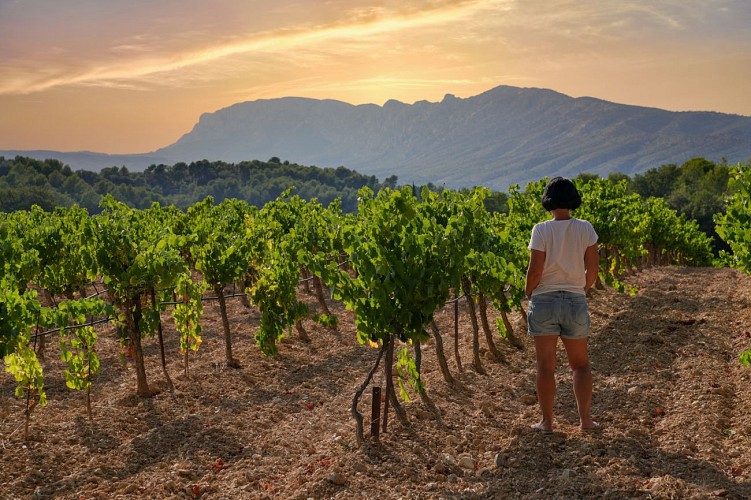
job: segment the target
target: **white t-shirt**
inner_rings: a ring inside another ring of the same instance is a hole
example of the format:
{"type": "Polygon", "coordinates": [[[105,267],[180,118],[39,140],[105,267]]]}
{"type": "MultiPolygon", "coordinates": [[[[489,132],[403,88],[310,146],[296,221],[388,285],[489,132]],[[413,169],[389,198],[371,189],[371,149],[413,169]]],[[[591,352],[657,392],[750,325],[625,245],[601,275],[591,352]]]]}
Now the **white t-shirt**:
{"type": "Polygon", "coordinates": [[[586,273],[584,259],[586,249],[597,242],[598,237],[593,227],[588,221],[573,218],[565,220],[550,220],[536,224],[533,228],[530,242],[528,248],[545,252],[545,259],[541,281],[531,295],[555,291],[567,291],[583,295],[586,282],[586,273]]]}

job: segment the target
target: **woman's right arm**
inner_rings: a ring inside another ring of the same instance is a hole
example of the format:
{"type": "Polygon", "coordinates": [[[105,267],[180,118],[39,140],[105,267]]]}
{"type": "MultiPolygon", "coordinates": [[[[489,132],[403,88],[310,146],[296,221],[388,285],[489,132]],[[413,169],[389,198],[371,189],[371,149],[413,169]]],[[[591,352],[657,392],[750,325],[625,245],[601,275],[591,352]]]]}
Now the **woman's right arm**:
{"type": "Polygon", "coordinates": [[[584,292],[587,293],[595,283],[599,269],[599,261],[598,248],[597,243],[588,247],[585,251],[584,259],[585,263],[586,281],[584,292]]]}

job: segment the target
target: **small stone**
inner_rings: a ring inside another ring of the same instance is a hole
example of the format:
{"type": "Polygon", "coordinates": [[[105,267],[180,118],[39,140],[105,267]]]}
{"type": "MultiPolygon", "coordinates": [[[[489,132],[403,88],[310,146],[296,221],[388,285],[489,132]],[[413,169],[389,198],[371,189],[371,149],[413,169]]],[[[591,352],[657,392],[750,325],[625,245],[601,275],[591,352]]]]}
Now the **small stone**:
{"type": "Polygon", "coordinates": [[[461,456],[458,463],[459,466],[465,469],[474,470],[475,466],[475,461],[469,456],[464,455],[466,456],[461,456]]]}
{"type": "Polygon", "coordinates": [[[442,462],[437,462],[433,468],[433,471],[440,474],[444,474],[447,470],[447,469],[446,465],[442,462]]]}
{"type": "Polygon", "coordinates": [[[352,467],[352,469],[356,472],[364,473],[368,470],[366,465],[364,463],[360,462],[355,462],[352,467]]]}
{"type": "Polygon", "coordinates": [[[460,441],[458,437],[454,435],[450,435],[445,438],[447,444],[454,446],[458,445],[460,441]]]}
{"type": "Polygon", "coordinates": [[[492,405],[490,402],[485,402],[480,405],[480,409],[483,414],[488,417],[493,417],[494,413],[492,405]]]}
{"type": "Polygon", "coordinates": [[[346,484],[346,480],[343,475],[342,475],[338,473],[332,473],[327,476],[327,480],[333,484],[337,485],[342,486],[346,484]]]}
{"type": "Polygon", "coordinates": [[[492,468],[490,467],[485,467],[478,469],[478,470],[476,474],[478,477],[488,476],[492,475],[492,468]]]}
{"type": "Polygon", "coordinates": [[[537,402],[537,398],[533,395],[529,394],[525,394],[520,397],[520,402],[527,405],[532,405],[536,403],[537,402]]]}
{"type": "Polygon", "coordinates": [[[718,389],[717,394],[718,394],[725,397],[732,397],[734,394],[733,390],[729,387],[725,386],[718,389]]]}
{"type": "Polygon", "coordinates": [[[414,414],[417,419],[422,420],[427,420],[431,418],[431,414],[429,412],[422,409],[417,409],[414,414]]]}
{"type": "Polygon", "coordinates": [[[451,466],[456,464],[456,460],[452,455],[448,454],[444,454],[442,457],[442,460],[445,465],[451,466]]]}
{"type": "Polygon", "coordinates": [[[727,496],[730,493],[725,489],[719,489],[712,492],[712,493],[714,496],[723,497],[727,496]]]}
{"type": "Polygon", "coordinates": [[[437,489],[437,483],[433,482],[430,482],[425,485],[425,490],[430,491],[437,489]]]}
{"type": "Polygon", "coordinates": [[[483,448],[484,442],[483,438],[482,437],[478,437],[473,440],[472,441],[472,446],[477,449],[479,449],[483,448]]]}
{"type": "Polygon", "coordinates": [[[575,475],[575,472],[571,469],[564,469],[562,473],[562,476],[564,479],[568,479],[575,475]]]}
{"type": "Polygon", "coordinates": [[[631,386],[627,391],[628,394],[634,394],[638,392],[639,388],[638,386],[631,386]]]}
{"type": "Polygon", "coordinates": [[[497,453],[494,458],[494,462],[497,469],[503,467],[506,463],[506,456],[500,453],[497,453]]]}

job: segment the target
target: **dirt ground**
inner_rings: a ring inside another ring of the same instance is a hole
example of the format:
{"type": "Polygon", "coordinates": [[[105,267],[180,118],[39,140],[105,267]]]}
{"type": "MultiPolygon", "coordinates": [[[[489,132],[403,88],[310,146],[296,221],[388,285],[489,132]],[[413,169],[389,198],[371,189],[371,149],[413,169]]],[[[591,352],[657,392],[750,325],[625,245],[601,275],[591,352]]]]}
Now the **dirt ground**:
{"type": "MultiPolygon", "coordinates": [[[[469,499],[478,498],[751,498],[751,367],[740,366],[737,355],[751,345],[751,277],[729,269],[667,267],[647,270],[627,279],[639,289],[636,296],[620,295],[611,290],[595,291],[590,301],[593,326],[590,348],[595,387],[593,414],[603,427],[599,432],[580,432],[565,353],[560,349],[555,433],[545,434],[529,429],[539,416],[534,387],[534,352],[525,336],[526,350],[517,350],[495,337],[506,363],[495,362],[482,355],[487,375],[476,374],[471,368],[471,324],[464,305],[460,312],[462,374],[451,354],[448,365],[459,384],[449,388],[437,367],[433,341],[423,349],[423,373],[429,396],[441,414],[439,419],[419,397],[404,405],[411,424],[400,426],[392,412],[388,431],[377,445],[356,446],[354,420],[350,413],[351,397],[376,358],[377,350],[357,344],[351,314],[334,302],[330,306],[342,321],[336,333],[305,321],[312,342],[306,344],[293,335],[282,342],[277,357],[264,358],[252,340],[260,315],[235,299],[229,302],[235,354],[243,366],[239,369],[226,368],[217,303],[205,304],[203,346],[190,360],[190,378],[185,377],[169,313],[164,315],[169,372],[177,389],[167,390],[155,339],[145,340],[149,383],[163,392],[146,400],[135,396],[135,369],[121,359],[111,326],[99,329],[102,366],[93,386],[93,422],[86,415],[83,396],[65,388],[61,362],[53,358],[58,348],[51,348],[44,366],[49,405],[33,411],[29,441],[23,441],[24,401],[14,398],[14,381],[9,374],[0,375],[0,498],[290,498],[469,499]]],[[[453,342],[453,307],[447,307],[437,318],[449,355],[453,342]]],[[[360,403],[360,412],[370,414],[370,389],[360,403]]],[[[521,317],[511,316],[517,331],[523,334],[521,317]]],[[[301,296],[315,308],[314,299],[301,290],[301,296]]],[[[384,387],[382,373],[373,382],[384,387]]]]}

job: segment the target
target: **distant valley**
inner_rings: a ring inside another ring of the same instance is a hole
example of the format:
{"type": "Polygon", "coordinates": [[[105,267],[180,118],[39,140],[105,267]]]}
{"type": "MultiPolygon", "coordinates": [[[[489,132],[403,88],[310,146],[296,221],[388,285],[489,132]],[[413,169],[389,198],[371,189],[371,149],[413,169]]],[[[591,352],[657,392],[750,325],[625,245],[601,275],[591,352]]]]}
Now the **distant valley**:
{"type": "Polygon", "coordinates": [[[676,112],[613,103],[593,98],[574,98],[549,90],[501,86],[465,100],[448,94],[440,103],[421,101],[411,105],[391,100],[382,105],[353,105],[338,101],[292,97],[244,102],[202,116],[196,126],[175,143],[148,154],[114,155],[44,151],[0,151],[6,157],[21,155],[42,159],[55,157],[75,169],[93,170],[124,165],[133,170],[142,170],[150,164],[188,162],[204,159],[234,162],[275,157],[301,164],[328,167],[342,166],[382,179],[397,174],[400,184],[430,182],[452,188],[479,185],[505,190],[510,183],[523,183],[548,175],[574,176],[583,171],[603,175],[616,170],[631,175],[668,163],[680,164],[698,155],[717,162],[724,157],[730,163],[751,159],[751,117],[708,112],[676,112]]]}

